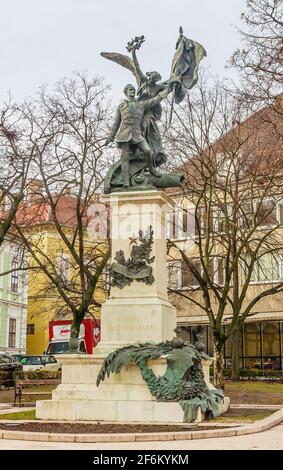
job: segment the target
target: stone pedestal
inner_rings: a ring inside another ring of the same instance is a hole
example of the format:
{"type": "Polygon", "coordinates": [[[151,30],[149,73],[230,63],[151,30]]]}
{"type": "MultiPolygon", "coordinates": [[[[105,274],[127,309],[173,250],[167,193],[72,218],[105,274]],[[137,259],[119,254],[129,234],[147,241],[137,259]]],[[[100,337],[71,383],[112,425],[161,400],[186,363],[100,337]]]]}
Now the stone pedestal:
{"type": "MultiPolygon", "coordinates": [[[[152,226],[154,242],[151,255],[155,260],[151,263],[154,282],[148,285],[141,281],[134,280],[130,285],[122,288],[113,287],[109,298],[102,307],[101,316],[101,339],[92,356],[61,355],[57,358],[62,364],[62,382],[52,394],[52,400],[40,401],[36,403],[36,416],[41,419],[114,421],[119,422],[144,422],[179,423],[183,421],[183,411],[178,402],[157,402],[150,392],[140,373],[139,368],[134,365],[123,367],[119,374],[113,374],[96,388],[96,379],[105,358],[112,350],[133,344],[152,341],[156,343],[172,339],[176,325],[176,311],[169,301],[167,293],[166,232],[166,213],[173,208],[173,201],[164,192],[148,191],[118,193],[105,196],[105,201],[111,204],[111,224],[112,256],[114,257],[117,251],[123,250],[126,260],[130,255],[131,247],[135,242],[140,230],[144,231],[152,226]]],[[[166,369],[166,359],[161,357],[149,364],[157,376],[162,376],[166,369]]],[[[205,364],[206,380],[209,380],[208,371],[209,364],[205,364]]],[[[200,412],[197,420],[202,419],[200,412]]]]}
{"type": "MultiPolygon", "coordinates": [[[[64,420],[76,421],[85,420],[120,422],[177,423],[183,422],[183,411],[178,402],[158,402],[151,394],[141,375],[139,370],[134,364],[122,368],[120,374],[113,374],[96,388],[96,378],[102,364],[103,359],[92,355],[60,355],[62,366],[62,383],[52,393],[52,400],[44,400],[36,402],[36,416],[41,419],[64,420]]],[[[166,361],[164,357],[148,363],[156,375],[163,375],[166,368],[166,361]]],[[[224,412],[230,407],[227,399],[222,407],[224,412]]],[[[199,411],[197,421],[202,421],[204,418],[199,411]]],[[[205,369],[209,366],[205,364],[205,369]]]]}
{"type": "Polygon", "coordinates": [[[95,354],[104,354],[108,351],[133,343],[151,341],[159,342],[171,339],[173,335],[173,331],[176,326],[176,313],[175,309],[168,300],[167,287],[166,236],[166,214],[174,208],[174,203],[165,193],[155,190],[151,191],[129,192],[112,194],[104,197],[106,202],[110,202],[111,212],[111,232],[112,256],[114,257],[117,251],[123,250],[126,260],[130,255],[131,249],[140,230],[145,231],[151,226],[154,240],[151,255],[155,259],[151,264],[154,282],[148,285],[141,281],[133,281],[132,284],[121,289],[112,286],[110,297],[102,307],[101,316],[101,341],[96,349],[95,354]]]}

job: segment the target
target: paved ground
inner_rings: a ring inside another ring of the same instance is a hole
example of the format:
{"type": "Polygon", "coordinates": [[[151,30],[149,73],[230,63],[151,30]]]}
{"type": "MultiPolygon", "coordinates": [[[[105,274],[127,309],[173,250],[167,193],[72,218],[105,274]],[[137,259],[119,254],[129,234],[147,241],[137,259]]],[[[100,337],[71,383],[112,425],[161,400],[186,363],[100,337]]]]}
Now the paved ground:
{"type": "Polygon", "coordinates": [[[37,442],[26,441],[4,440],[0,440],[0,450],[10,450],[14,449],[31,450],[102,450],[111,449],[112,451],[119,450],[211,450],[283,450],[283,423],[268,431],[260,433],[234,437],[206,439],[201,440],[189,441],[144,442],[138,443],[97,443],[85,444],[77,443],[59,443],[37,442]]]}
{"type": "Polygon", "coordinates": [[[33,410],[35,408],[33,407],[14,407],[11,405],[0,403],[0,415],[3,414],[12,413],[16,413],[33,410]]]}

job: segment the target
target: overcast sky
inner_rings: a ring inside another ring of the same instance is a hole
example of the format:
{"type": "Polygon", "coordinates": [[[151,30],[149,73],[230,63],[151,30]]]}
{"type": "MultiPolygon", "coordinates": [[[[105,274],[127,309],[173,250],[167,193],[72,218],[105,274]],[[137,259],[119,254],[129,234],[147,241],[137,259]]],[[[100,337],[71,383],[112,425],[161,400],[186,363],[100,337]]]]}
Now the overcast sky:
{"type": "Polygon", "coordinates": [[[212,73],[222,77],[231,74],[224,68],[231,54],[240,44],[239,36],[235,29],[235,25],[240,25],[240,13],[245,10],[245,0],[81,0],[0,0],[1,11],[0,24],[0,97],[1,101],[9,91],[18,99],[22,99],[36,92],[41,83],[52,84],[62,77],[69,76],[76,70],[86,70],[91,75],[102,75],[112,87],[112,95],[117,102],[122,96],[122,90],[125,84],[134,81],[127,70],[100,57],[100,51],[127,53],[125,49],[126,43],[135,36],[144,34],[146,40],[138,54],[143,71],[158,70],[164,79],[168,78],[179,28],[182,24],[186,36],[201,43],[207,51],[207,57],[202,62],[203,66],[210,66],[212,73]]]}

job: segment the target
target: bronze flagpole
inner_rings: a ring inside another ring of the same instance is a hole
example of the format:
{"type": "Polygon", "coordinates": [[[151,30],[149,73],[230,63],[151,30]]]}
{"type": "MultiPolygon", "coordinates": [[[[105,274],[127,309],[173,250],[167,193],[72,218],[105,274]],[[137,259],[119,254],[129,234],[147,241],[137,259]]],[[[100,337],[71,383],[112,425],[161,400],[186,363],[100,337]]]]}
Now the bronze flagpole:
{"type": "MultiPolygon", "coordinates": [[[[173,113],[174,107],[175,96],[176,90],[176,84],[174,84],[174,86],[172,94],[172,99],[170,112],[168,128],[171,125],[173,113]]],[[[183,34],[183,30],[182,26],[180,26],[179,31],[179,37],[176,44],[176,49],[178,49],[181,38],[182,40],[183,34]]]]}

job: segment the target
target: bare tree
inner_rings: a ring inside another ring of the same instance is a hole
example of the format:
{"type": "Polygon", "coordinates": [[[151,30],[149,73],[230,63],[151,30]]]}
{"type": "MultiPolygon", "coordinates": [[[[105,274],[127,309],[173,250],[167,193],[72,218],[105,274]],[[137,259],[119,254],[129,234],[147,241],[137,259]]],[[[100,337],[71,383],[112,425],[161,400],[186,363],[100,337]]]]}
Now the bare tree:
{"type": "Polygon", "coordinates": [[[254,111],[262,107],[263,105],[272,106],[282,119],[282,105],[279,104],[282,98],[283,86],[283,6],[281,0],[247,0],[247,11],[242,14],[242,20],[246,26],[246,30],[239,30],[244,47],[236,51],[231,58],[232,65],[238,69],[241,79],[241,85],[239,93],[244,96],[245,100],[249,100],[253,107],[254,111]],[[275,98],[281,95],[279,103],[275,98]]]}
{"type": "MultiPolygon", "coordinates": [[[[283,289],[283,281],[280,276],[278,263],[283,247],[282,237],[278,236],[278,227],[283,221],[277,218],[278,210],[282,203],[282,145],[271,123],[267,125],[257,114],[247,117],[246,103],[238,102],[218,83],[211,85],[202,78],[198,86],[187,100],[175,113],[174,123],[167,135],[167,143],[179,164],[186,176],[183,193],[179,195],[179,204],[187,223],[193,220],[195,225],[194,232],[185,244],[186,233],[182,234],[183,241],[176,240],[176,232],[169,242],[169,252],[172,266],[182,263],[182,282],[172,283],[173,275],[171,279],[171,291],[186,310],[193,309],[198,315],[205,311],[213,332],[216,360],[214,370],[214,381],[217,386],[223,386],[223,351],[225,342],[231,335],[233,343],[233,378],[239,378],[239,334],[245,320],[256,313],[256,307],[262,299],[280,293],[283,289]],[[250,282],[265,278],[266,282],[252,289],[250,282]]],[[[178,231],[178,221],[174,229],[178,231]]]]}
{"type": "Polygon", "coordinates": [[[100,79],[88,79],[84,74],[77,74],[75,78],[60,81],[51,95],[43,88],[36,103],[26,108],[26,117],[34,129],[29,139],[36,149],[35,168],[36,177],[31,183],[28,201],[21,206],[13,226],[30,257],[30,265],[36,273],[44,274],[44,282],[38,286],[37,296],[51,296],[55,293],[62,299],[58,304],[58,311],[66,310],[72,314],[71,343],[76,345],[81,323],[85,315],[91,312],[93,307],[99,307],[101,298],[99,291],[102,273],[110,255],[106,229],[103,234],[96,234],[97,217],[106,220],[101,204],[98,206],[97,194],[100,190],[107,164],[103,149],[108,127],[109,106],[105,87],[100,79]],[[54,230],[56,240],[47,247],[45,231],[54,230]],[[48,138],[39,141],[38,137],[44,128],[48,128],[48,138]]]}
{"type": "MultiPolygon", "coordinates": [[[[31,122],[25,118],[25,105],[17,105],[10,98],[0,111],[0,163],[1,167],[0,176],[0,246],[1,246],[9,232],[19,206],[24,197],[33,162],[35,157],[35,147],[30,140],[29,137],[32,132],[31,122]]],[[[46,129],[42,129],[42,134],[37,137],[41,139],[46,129]]]]}

